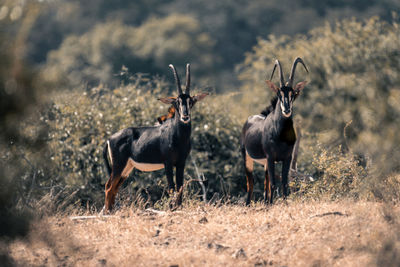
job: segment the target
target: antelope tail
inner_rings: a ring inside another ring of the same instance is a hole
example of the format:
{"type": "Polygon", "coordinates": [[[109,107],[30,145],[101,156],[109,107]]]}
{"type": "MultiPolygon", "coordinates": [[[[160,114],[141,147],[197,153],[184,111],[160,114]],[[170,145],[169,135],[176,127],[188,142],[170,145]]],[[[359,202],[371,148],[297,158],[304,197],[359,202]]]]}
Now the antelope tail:
{"type": "Polygon", "coordinates": [[[111,152],[110,145],[109,141],[107,139],[107,142],[104,147],[103,152],[103,156],[107,171],[108,175],[111,175],[111,170],[112,172],[111,166],[113,164],[112,160],[112,156],[111,152]],[[110,165],[109,159],[108,161],[108,155],[112,164],[110,165]]]}

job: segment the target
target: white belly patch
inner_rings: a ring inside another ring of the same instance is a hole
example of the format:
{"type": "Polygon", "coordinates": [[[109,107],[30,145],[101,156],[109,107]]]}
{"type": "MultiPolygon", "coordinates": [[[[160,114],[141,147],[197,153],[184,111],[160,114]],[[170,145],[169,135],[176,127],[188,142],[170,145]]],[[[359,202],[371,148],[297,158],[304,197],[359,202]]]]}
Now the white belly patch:
{"type": "Polygon", "coordinates": [[[266,166],[267,164],[267,160],[266,158],[256,159],[252,158],[247,152],[246,150],[246,152],[247,156],[252,160],[262,165],[266,166]]]}
{"type": "Polygon", "coordinates": [[[129,162],[133,165],[133,167],[141,171],[145,171],[147,172],[159,170],[164,168],[164,164],[160,163],[143,163],[135,162],[134,160],[130,159],[129,158],[129,162]]]}
{"type": "Polygon", "coordinates": [[[267,163],[267,159],[265,158],[261,159],[253,159],[254,161],[265,166],[267,163]]]}

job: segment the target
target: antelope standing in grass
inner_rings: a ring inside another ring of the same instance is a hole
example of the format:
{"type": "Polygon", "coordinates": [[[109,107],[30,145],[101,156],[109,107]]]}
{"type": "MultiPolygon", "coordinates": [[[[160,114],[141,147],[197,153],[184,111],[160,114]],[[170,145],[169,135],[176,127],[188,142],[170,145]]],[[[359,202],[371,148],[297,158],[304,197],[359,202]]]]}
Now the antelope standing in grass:
{"type": "Polygon", "coordinates": [[[308,73],[307,67],[302,59],[297,57],[292,66],[288,82],[285,85],[281,63],[276,59],[270,80],[266,81],[267,85],[271,88],[276,95],[272,100],[270,105],[258,115],[250,116],[244,124],[241,137],[241,148],[247,181],[247,188],[248,194],[246,204],[249,205],[252,197],[254,181],[253,176],[253,163],[256,162],[264,165],[265,172],[264,193],[264,201],[272,204],[276,186],[275,179],[275,162],[282,162],[282,179],[283,195],[285,199],[288,195],[288,175],[292,157],[292,153],[296,140],[296,134],[293,125],[292,114],[294,101],[306,84],[306,81],[300,82],[293,88],[293,83],[296,67],[298,63],[302,64],[308,73]],[[271,81],[276,68],[278,66],[280,81],[279,88],[271,81]]]}
{"type": "Polygon", "coordinates": [[[156,126],[142,127],[132,127],[121,130],[110,137],[107,141],[103,151],[103,155],[108,173],[110,177],[105,186],[105,211],[111,211],[114,204],[116,195],[121,185],[134,168],[144,171],[152,171],[159,170],[164,168],[167,177],[169,192],[171,193],[177,190],[178,194],[177,204],[180,205],[181,201],[184,171],[186,159],[190,152],[191,148],[190,136],[191,134],[191,116],[190,112],[195,103],[203,99],[208,93],[201,93],[194,96],[190,96],[190,64],[186,65],[186,88],[184,94],[181,88],[181,85],[178,74],[173,64],[169,65],[173,72],[178,91],[178,97],[167,97],[158,99],[163,103],[170,104],[174,107],[174,114],[168,118],[164,118],[162,124],[156,126]],[[176,167],[176,188],[173,179],[173,167],[176,167]]]}

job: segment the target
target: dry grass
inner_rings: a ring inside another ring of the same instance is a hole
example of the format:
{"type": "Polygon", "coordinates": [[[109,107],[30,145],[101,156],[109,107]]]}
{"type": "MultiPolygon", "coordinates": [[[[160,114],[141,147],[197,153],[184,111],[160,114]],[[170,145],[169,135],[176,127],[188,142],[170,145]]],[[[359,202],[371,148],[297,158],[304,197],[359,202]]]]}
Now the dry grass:
{"type": "MultiPolygon", "coordinates": [[[[15,241],[10,247],[10,253],[18,265],[81,266],[169,266],[173,265],[186,266],[216,266],[220,265],[235,266],[362,266],[376,265],[378,259],[389,240],[396,240],[390,244],[398,249],[398,239],[394,239],[393,225],[395,218],[388,215],[383,204],[375,202],[349,201],[335,202],[315,201],[279,203],[267,209],[260,204],[249,207],[230,205],[215,206],[187,205],[180,210],[173,212],[154,213],[134,208],[126,208],[116,213],[113,217],[72,221],[69,217],[59,216],[50,217],[35,224],[29,241],[15,241]]],[[[392,206],[389,211],[394,214],[399,213],[399,206],[392,206]]]]}

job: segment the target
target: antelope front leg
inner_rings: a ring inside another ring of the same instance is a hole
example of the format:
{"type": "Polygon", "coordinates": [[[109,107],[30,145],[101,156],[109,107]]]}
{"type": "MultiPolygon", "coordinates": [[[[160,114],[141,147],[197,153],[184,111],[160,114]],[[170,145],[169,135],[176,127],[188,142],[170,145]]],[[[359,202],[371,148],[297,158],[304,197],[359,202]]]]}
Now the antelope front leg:
{"type": "Polygon", "coordinates": [[[105,185],[105,202],[104,207],[102,213],[103,211],[107,212],[111,211],[112,207],[111,199],[112,201],[111,193],[111,189],[113,177],[112,173],[106,184],[105,185]]]}
{"type": "Polygon", "coordinates": [[[112,173],[111,175],[105,186],[105,211],[107,212],[111,212],[112,209],[115,202],[116,195],[118,191],[119,184],[121,183],[122,178],[119,176],[114,176],[112,173]]]}
{"type": "Polygon", "coordinates": [[[269,178],[268,171],[268,165],[267,163],[264,167],[265,174],[264,189],[264,202],[267,203],[268,203],[269,194],[272,192],[271,189],[271,182],[269,178]]]}
{"type": "Polygon", "coordinates": [[[291,162],[292,158],[292,157],[289,158],[283,161],[282,168],[282,178],[283,196],[285,200],[288,195],[289,195],[288,188],[288,176],[291,162]]]}
{"type": "Polygon", "coordinates": [[[273,159],[268,158],[267,160],[268,164],[268,174],[270,181],[270,194],[269,203],[272,204],[273,204],[273,200],[276,186],[275,177],[275,163],[273,159]]]}
{"type": "Polygon", "coordinates": [[[185,164],[181,164],[183,165],[177,165],[176,168],[176,184],[177,188],[176,188],[178,193],[176,201],[176,203],[179,207],[180,206],[182,202],[183,185],[184,177],[184,172],[185,164]]]}
{"type": "Polygon", "coordinates": [[[171,195],[175,190],[175,185],[173,179],[173,168],[172,164],[168,163],[166,163],[165,166],[165,171],[167,179],[168,185],[168,194],[171,195]]]}

